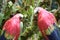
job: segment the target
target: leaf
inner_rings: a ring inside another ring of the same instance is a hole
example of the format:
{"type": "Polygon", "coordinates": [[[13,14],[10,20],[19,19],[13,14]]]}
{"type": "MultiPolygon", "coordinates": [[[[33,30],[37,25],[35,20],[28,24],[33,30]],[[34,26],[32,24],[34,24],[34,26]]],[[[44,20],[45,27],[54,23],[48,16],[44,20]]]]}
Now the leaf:
{"type": "Polygon", "coordinates": [[[2,22],[2,21],[4,17],[4,14],[0,13],[0,26],[2,22]]]}

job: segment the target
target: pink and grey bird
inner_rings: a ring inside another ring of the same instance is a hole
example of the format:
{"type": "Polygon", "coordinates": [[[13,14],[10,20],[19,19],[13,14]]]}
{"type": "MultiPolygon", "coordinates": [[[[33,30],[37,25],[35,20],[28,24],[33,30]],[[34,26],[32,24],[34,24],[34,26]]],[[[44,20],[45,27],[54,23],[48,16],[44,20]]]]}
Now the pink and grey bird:
{"type": "Polygon", "coordinates": [[[38,20],[37,18],[38,22],[37,20],[39,30],[40,30],[45,39],[46,40],[60,40],[60,36],[58,34],[58,29],[55,27],[57,26],[56,23],[56,19],[54,15],[46,10],[40,7],[36,7],[34,11],[34,13],[37,13],[38,15],[38,20]]]}
{"type": "Polygon", "coordinates": [[[20,27],[21,18],[24,16],[21,14],[17,14],[8,20],[6,22],[3,27],[3,30],[7,33],[15,37],[12,39],[17,40],[18,40],[19,34],[20,36],[20,30],[21,32],[20,27]]]}

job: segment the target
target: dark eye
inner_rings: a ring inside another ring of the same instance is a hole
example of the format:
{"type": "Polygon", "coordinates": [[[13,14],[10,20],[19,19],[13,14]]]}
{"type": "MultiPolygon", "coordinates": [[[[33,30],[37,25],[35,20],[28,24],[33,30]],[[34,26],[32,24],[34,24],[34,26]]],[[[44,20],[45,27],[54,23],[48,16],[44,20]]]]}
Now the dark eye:
{"type": "Polygon", "coordinates": [[[15,14],[11,14],[10,17],[13,17],[14,15],[15,14]]]}
{"type": "Polygon", "coordinates": [[[38,11],[35,13],[38,14],[38,11]]]}
{"type": "Polygon", "coordinates": [[[20,17],[20,20],[23,21],[23,19],[24,18],[20,17]]]}
{"type": "Polygon", "coordinates": [[[19,17],[19,19],[22,19],[22,17],[19,17]]]}

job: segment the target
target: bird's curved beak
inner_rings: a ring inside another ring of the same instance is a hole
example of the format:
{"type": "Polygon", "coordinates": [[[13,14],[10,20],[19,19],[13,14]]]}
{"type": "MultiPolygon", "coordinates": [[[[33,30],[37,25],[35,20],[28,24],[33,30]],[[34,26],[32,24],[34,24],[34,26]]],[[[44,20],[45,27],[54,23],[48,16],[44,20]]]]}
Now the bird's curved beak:
{"type": "Polygon", "coordinates": [[[38,8],[35,8],[34,11],[34,16],[36,17],[38,14],[38,8]]]}
{"type": "Polygon", "coordinates": [[[34,14],[36,14],[38,12],[38,8],[35,8],[34,10],[34,14]]]}
{"type": "Polygon", "coordinates": [[[34,10],[34,14],[38,13],[38,11],[39,11],[43,8],[39,7],[36,7],[34,10]]]}

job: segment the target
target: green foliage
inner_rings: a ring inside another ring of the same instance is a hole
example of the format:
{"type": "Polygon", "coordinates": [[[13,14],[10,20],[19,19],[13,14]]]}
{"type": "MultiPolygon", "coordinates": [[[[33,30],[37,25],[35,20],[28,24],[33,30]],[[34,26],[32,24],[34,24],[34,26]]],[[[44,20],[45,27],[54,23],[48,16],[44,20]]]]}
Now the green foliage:
{"type": "MultiPolygon", "coordinates": [[[[3,19],[4,14],[0,13],[0,25],[1,25],[3,19]]],[[[1,26],[0,27],[1,27],[1,26]]]]}

